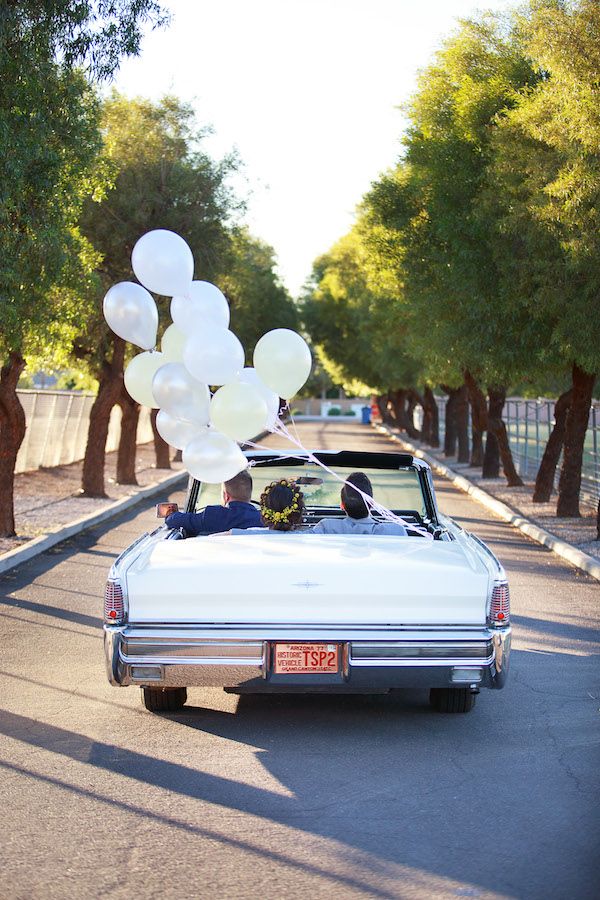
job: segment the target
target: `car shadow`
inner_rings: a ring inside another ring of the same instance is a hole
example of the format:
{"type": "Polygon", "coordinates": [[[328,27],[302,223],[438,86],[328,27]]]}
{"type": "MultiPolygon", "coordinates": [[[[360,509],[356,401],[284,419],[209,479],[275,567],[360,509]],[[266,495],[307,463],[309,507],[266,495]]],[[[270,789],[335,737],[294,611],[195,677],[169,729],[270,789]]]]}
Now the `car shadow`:
{"type": "MultiPolygon", "coordinates": [[[[526,883],[532,861],[551,843],[558,846],[551,859],[544,859],[544,879],[559,886],[578,870],[580,882],[591,868],[595,799],[584,786],[594,764],[563,747],[574,725],[557,714],[552,692],[543,693],[559,663],[570,716],[577,703],[588,717],[590,700],[584,694],[593,672],[588,658],[565,654],[515,652],[515,675],[503,692],[484,692],[469,715],[440,715],[430,710],[425,691],[400,691],[387,695],[241,695],[233,712],[196,705],[203,695],[201,688],[190,691],[190,704],[180,713],[160,716],[166,740],[181,745],[180,728],[197,735],[185,743],[188,760],[175,762],[152,756],[154,717],[141,711],[146,725],[135,727],[141,749],[134,750],[8,711],[0,711],[0,733],[82,764],[132,780],[131,797],[121,784],[119,796],[138,807],[143,794],[134,785],[161,787],[168,796],[180,795],[287,826],[368,854],[376,873],[393,863],[511,896],[518,896],[517,885],[526,883]],[[228,777],[203,770],[206,733],[251,747],[261,765],[284,791],[245,782],[245,772],[228,777]],[[494,833],[502,834],[503,858],[510,858],[511,865],[497,865],[485,850],[492,812],[494,833]],[[511,801],[498,803],[493,786],[496,768],[502,771],[501,795],[511,801]],[[546,747],[541,765],[523,746],[546,747]],[[465,871],[464,848],[474,848],[465,871]],[[568,825],[576,814],[579,827],[575,833],[568,825]],[[552,782],[554,802],[549,802],[547,784],[552,782]]],[[[368,895],[388,896],[371,888],[368,895]]],[[[90,776],[85,788],[95,788],[90,776]]],[[[131,709],[118,714],[131,717],[131,709]]]]}

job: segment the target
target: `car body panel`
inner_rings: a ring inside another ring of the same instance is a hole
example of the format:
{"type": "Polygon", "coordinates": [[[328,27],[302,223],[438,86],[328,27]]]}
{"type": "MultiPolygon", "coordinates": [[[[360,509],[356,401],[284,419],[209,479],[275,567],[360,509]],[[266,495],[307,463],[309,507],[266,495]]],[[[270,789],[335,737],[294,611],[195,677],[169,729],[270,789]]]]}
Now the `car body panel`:
{"type": "Polygon", "coordinates": [[[126,572],[130,622],[163,622],[167,613],[169,622],[279,622],[318,623],[335,621],[341,624],[364,620],[367,606],[370,623],[427,624],[452,621],[462,624],[485,624],[490,572],[479,556],[461,542],[433,542],[414,537],[270,533],[262,534],[203,536],[180,541],[161,541],[144,550],[126,572]]]}
{"type": "MultiPolygon", "coordinates": [[[[502,688],[507,678],[511,638],[510,624],[489,621],[493,586],[506,584],[502,564],[485,544],[438,511],[428,464],[404,454],[318,453],[327,466],[341,465],[393,471],[412,467],[422,487],[424,514],[417,515],[414,536],[256,532],[202,536],[182,540],[183,534],[164,525],[142,537],[124,551],[113,566],[109,577],[123,588],[124,622],[104,624],[107,675],[112,684],[169,688],[212,685],[239,691],[350,691],[383,691],[400,687],[481,687],[502,688]],[[276,643],[336,645],[340,665],[335,673],[275,673],[274,658],[276,643]]],[[[247,453],[255,465],[274,469],[283,462],[277,453],[247,453]]],[[[186,510],[196,509],[199,484],[191,481],[186,510]]],[[[291,456],[285,461],[290,467],[304,464],[291,456]]],[[[335,508],[320,511],[333,516],[335,508]]],[[[318,517],[319,508],[308,514],[318,517]]]]}

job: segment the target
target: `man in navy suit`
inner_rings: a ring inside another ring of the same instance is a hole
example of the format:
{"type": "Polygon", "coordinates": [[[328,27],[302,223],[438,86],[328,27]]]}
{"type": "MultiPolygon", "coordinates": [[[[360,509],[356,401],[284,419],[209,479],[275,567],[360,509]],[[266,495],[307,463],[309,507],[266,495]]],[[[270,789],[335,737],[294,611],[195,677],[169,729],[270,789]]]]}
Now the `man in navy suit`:
{"type": "Polygon", "coordinates": [[[189,536],[205,535],[227,531],[233,528],[244,529],[263,525],[258,508],[250,503],[252,492],[252,479],[248,471],[244,470],[229,480],[223,483],[223,505],[209,505],[199,512],[195,513],[175,512],[165,518],[165,522],[168,527],[178,528],[182,527],[189,536]]]}

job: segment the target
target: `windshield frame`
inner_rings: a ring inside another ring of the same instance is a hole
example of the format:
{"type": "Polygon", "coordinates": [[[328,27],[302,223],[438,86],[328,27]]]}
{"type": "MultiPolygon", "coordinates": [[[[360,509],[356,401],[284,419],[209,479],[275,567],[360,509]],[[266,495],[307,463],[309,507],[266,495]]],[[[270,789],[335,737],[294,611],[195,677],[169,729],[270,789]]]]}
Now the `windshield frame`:
{"type": "MultiPolygon", "coordinates": [[[[369,452],[345,450],[341,451],[313,451],[312,455],[318,460],[334,470],[338,467],[350,467],[356,470],[365,468],[392,471],[409,468],[416,472],[423,496],[425,511],[421,521],[435,525],[440,524],[436,505],[429,476],[430,468],[427,463],[406,453],[386,452],[369,452]]],[[[283,452],[276,452],[251,450],[243,453],[254,467],[283,467],[288,466],[296,468],[305,464],[314,465],[308,454],[300,451],[294,455],[287,455],[283,452]]],[[[185,508],[186,512],[195,512],[202,482],[190,475],[185,508]]]]}

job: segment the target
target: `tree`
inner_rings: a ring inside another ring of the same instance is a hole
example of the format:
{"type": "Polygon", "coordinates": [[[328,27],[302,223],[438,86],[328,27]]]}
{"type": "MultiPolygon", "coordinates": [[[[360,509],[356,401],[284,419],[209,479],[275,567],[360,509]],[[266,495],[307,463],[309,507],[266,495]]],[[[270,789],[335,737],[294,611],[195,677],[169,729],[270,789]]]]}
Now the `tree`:
{"type": "MultiPolygon", "coordinates": [[[[493,222],[479,198],[492,154],[491,139],[501,117],[513,103],[516,91],[534,84],[537,77],[513,32],[504,22],[488,14],[478,21],[463,21],[458,32],[448,40],[421,76],[418,89],[408,109],[410,126],[404,141],[404,156],[396,168],[382,177],[366,198],[365,209],[372,222],[387,233],[388,265],[396,269],[403,286],[402,296],[410,317],[409,336],[413,355],[423,361],[429,380],[458,390],[465,374],[470,377],[472,407],[476,410],[475,393],[484,383],[497,402],[493,416],[473,416],[474,423],[493,432],[501,450],[508,483],[519,484],[501,417],[502,398],[510,381],[528,371],[536,344],[523,312],[512,310],[509,316],[503,306],[493,245],[493,222]]],[[[481,459],[481,431],[477,432],[476,458],[481,459]]]]}
{"type": "Polygon", "coordinates": [[[371,265],[363,240],[360,223],[314,264],[311,284],[303,301],[302,312],[304,323],[316,346],[319,357],[334,383],[341,384],[348,392],[361,394],[373,392],[386,397],[392,405],[398,426],[416,435],[409,409],[419,377],[419,366],[406,350],[405,325],[401,318],[401,308],[393,302],[392,285],[386,282],[385,274],[371,265]]]}
{"type": "Polygon", "coordinates": [[[555,369],[572,368],[572,394],[566,415],[563,458],[557,512],[561,516],[578,516],[583,446],[596,374],[600,369],[600,233],[596,214],[600,197],[600,7],[591,0],[569,3],[557,2],[532,3],[531,13],[520,22],[526,50],[543,76],[531,90],[519,92],[514,107],[503,120],[495,135],[493,163],[490,167],[489,203],[495,207],[498,265],[508,298],[527,309],[532,330],[545,337],[542,347],[542,364],[555,369]]]}
{"type": "MultiPolygon", "coordinates": [[[[206,131],[197,127],[191,107],[173,97],[165,97],[158,103],[125,97],[114,92],[105,102],[103,112],[104,157],[113,174],[113,185],[99,201],[90,196],[81,216],[81,230],[103,257],[97,270],[99,282],[92,309],[93,323],[79,337],[75,348],[78,359],[85,359],[99,381],[99,390],[90,415],[90,426],[83,468],[82,490],[86,496],[105,496],[104,477],[105,446],[110,412],[115,404],[121,404],[125,429],[118,460],[119,479],[128,483],[135,482],[135,437],[139,407],[128,397],[123,384],[123,368],[130,350],[107,327],[102,314],[102,297],[113,283],[132,279],[131,254],[134,244],[142,234],[155,228],[166,228],[181,234],[192,248],[196,267],[195,278],[212,281],[219,273],[230,246],[228,220],[237,206],[227,184],[227,177],[236,164],[232,156],[215,163],[201,148],[206,131]]],[[[161,303],[163,322],[167,317],[168,305],[165,298],[161,303]]]]}
{"type": "Polygon", "coordinates": [[[27,354],[58,357],[72,336],[75,316],[79,316],[77,299],[89,290],[89,274],[96,260],[90,246],[77,229],[78,213],[85,194],[101,189],[102,173],[93,170],[100,144],[97,99],[77,66],[85,66],[90,77],[100,78],[113,73],[122,54],[138,52],[141,23],[148,19],[157,24],[161,15],[157,4],[146,0],[112,3],[71,3],[65,0],[41,3],[31,0],[17,0],[3,4],[0,13],[0,181],[3,195],[0,210],[0,446],[0,490],[4,499],[0,513],[0,536],[14,535],[13,480],[16,456],[25,433],[25,417],[15,391],[27,354]]]}
{"type": "Polygon", "coordinates": [[[54,345],[54,358],[69,339],[77,312],[76,291],[87,292],[93,252],[76,227],[77,219],[84,195],[92,188],[95,176],[91,170],[100,145],[96,99],[80,74],[59,69],[35,39],[23,34],[24,48],[15,48],[17,29],[9,36],[4,26],[0,48],[0,132],[3,144],[0,154],[0,180],[6,193],[0,208],[0,356],[3,361],[0,377],[0,491],[4,500],[0,512],[0,536],[14,535],[13,482],[16,457],[25,433],[25,416],[15,390],[28,354],[49,355],[49,345],[54,345]]]}
{"type": "Polygon", "coordinates": [[[259,338],[268,331],[275,328],[288,328],[296,331],[299,326],[299,319],[297,307],[275,273],[276,262],[273,249],[263,242],[253,237],[246,228],[238,228],[233,231],[229,250],[222,265],[222,274],[218,276],[219,285],[226,295],[231,309],[231,329],[239,338],[248,356],[247,365],[251,365],[252,352],[259,338]]]}

